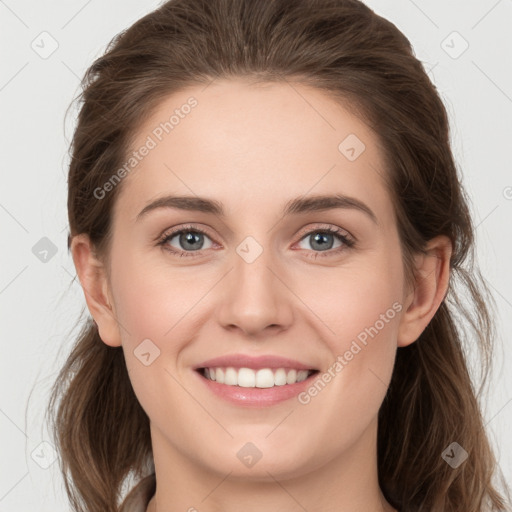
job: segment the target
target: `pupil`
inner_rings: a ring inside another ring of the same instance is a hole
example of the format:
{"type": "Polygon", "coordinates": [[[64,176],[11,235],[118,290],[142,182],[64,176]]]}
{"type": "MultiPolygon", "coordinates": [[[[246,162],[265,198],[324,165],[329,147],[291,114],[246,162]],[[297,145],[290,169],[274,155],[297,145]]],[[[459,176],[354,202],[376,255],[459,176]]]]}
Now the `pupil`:
{"type": "MultiPolygon", "coordinates": [[[[316,233],[313,237],[312,247],[322,250],[324,250],[332,248],[333,242],[333,236],[329,234],[323,233],[316,233]],[[330,238],[330,242],[331,243],[326,239],[330,238]]],[[[188,232],[181,235],[180,242],[184,248],[195,250],[199,250],[201,247],[193,247],[194,243],[201,242],[203,236],[201,233],[193,232],[188,232]]]]}
{"type": "Polygon", "coordinates": [[[313,248],[315,248],[315,244],[319,244],[317,248],[323,250],[332,248],[332,235],[323,233],[317,233],[317,234],[313,236],[313,243],[311,244],[313,248]],[[326,242],[326,236],[331,238],[331,243],[326,242]],[[328,247],[326,247],[326,243],[327,243],[328,247]]]}
{"type": "Polygon", "coordinates": [[[193,250],[197,250],[201,248],[199,247],[195,247],[191,246],[194,242],[201,241],[202,234],[200,233],[189,232],[185,234],[182,234],[181,237],[180,242],[184,248],[192,249],[193,250]]]}

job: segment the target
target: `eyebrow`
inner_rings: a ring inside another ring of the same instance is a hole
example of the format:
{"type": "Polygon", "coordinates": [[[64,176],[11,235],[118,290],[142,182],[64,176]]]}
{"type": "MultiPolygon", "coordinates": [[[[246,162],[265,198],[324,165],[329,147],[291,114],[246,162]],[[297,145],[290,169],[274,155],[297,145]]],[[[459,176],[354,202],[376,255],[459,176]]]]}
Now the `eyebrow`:
{"type": "MultiPolygon", "coordinates": [[[[378,221],[374,212],[363,202],[356,198],[339,194],[334,195],[321,195],[295,198],[287,202],[284,207],[282,214],[283,216],[336,209],[353,209],[365,213],[374,223],[378,225],[378,221]]],[[[216,215],[220,217],[225,217],[223,205],[218,201],[206,198],[194,196],[179,196],[169,195],[157,199],[146,205],[136,217],[136,221],[138,221],[152,211],[162,208],[170,208],[207,213],[216,215]]]]}

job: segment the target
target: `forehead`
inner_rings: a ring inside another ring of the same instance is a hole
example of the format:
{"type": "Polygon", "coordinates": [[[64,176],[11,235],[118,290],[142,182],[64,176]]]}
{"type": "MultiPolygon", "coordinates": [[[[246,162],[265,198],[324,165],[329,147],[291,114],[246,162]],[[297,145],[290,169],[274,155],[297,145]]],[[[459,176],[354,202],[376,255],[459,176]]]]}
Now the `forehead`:
{"type": "Polygon", "coordinates": [[[323,91],[301,84],[287,82],[251,84],[243,80],[217,80],[208,86],[192,86],[171,95],[160,103],[149,118],[138,129],[130,150],[138,153],[135,164],[123,181],[123,189],[115,207],[133,219],[149,201],[166,194],[209,196],[225,204],[228,214],[261,207],[264,200],[266,209],[273,202],[279,210],[288,199],[303,195],[343,193],[373,204],[384,216],[390,205],[383,178],[385,172],[378,138],[366,124],[323,91]]]}

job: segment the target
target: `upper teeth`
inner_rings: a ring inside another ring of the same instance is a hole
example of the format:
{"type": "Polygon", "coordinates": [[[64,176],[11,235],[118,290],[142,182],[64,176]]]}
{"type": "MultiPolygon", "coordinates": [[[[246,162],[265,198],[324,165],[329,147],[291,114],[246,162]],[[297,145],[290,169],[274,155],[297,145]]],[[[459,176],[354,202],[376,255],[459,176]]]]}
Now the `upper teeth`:
{"type": "Polygon", "coordinates": [[[310,372],[307,370],[283,369],[285,368],[273,369],[267,368],[256,370],[248,368],[241,368],[237,369],[232,367],[223,368],[218,366],[217,368],[204,368],[205,376],[211,380],[215,380],[219,383],[233,386],[250,387],[267,388],[304,381],[308,377],[310,372]]]}

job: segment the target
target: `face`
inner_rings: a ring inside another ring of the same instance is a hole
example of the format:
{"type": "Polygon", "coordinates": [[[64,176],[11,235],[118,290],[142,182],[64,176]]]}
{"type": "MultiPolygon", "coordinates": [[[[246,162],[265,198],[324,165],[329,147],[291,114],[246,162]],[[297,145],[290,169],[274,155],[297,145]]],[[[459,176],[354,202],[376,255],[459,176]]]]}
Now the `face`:
{"type": "Polygon", "coordinates": [[[402,258],[392,201],[381,177],[386,173],[376,134],[322,91],[297,84],[280,83],[255,85],[237,80],[216,81],[207,87],[191,87],[166,99],[139,130],[132,149],[138,151],[137,161],[123,179],[114,211],[108,289],[118,327],[117,335],[101,335],[106,344],[122,345],[133,389],[151,421],[152,439],[161,451],[183,457],[200,467],[219,473],[263,478],[268,470],[281,478],[301,475],[345,457],[371,439],[376,430],[377,416],[391,377],[399,336],[400,322],[407,305],[402,258]],[[215,382],[205,377],[204,366],[215,367],[215,382]],[[191,199],[159,201],[172,196],[191,199]]]}

